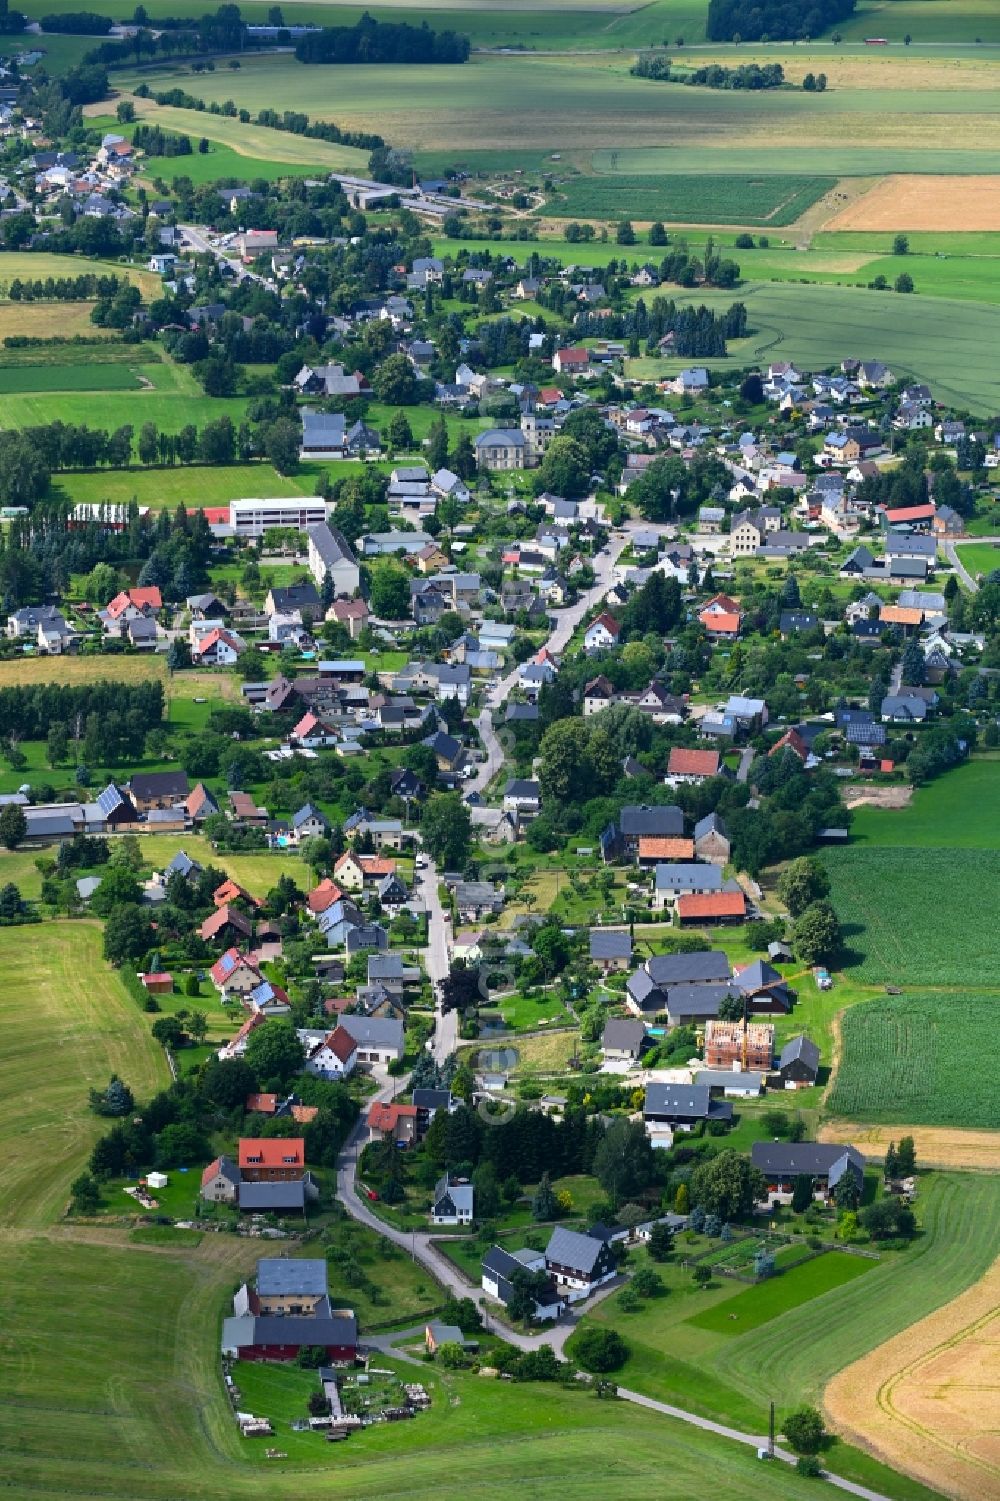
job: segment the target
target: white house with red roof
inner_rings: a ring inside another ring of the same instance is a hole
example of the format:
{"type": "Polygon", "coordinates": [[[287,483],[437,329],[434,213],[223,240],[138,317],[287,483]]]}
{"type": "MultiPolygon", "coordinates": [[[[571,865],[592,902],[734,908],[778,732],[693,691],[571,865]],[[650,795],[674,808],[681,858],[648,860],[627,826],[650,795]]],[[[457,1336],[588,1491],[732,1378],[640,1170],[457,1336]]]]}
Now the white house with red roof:
{"type": "Polygon", "coordinates": [[[233,633],[223,628],[216,627],[203,635],[198,636],[191,649],[192,662],[200,666],[233,666],[246,649],[246,643],[233,633]]]}
{"type": "Polygon", "coordinates": [[[262,983],[263,977],[255,963],[246,955],[242,954],[235,946],[225,952],[210,969],[209,974],[224,1001],[233,996],[243,997],[248,995],[262,983]]]}
{"type": "Polygon", "coordinates": [[[553,367],[559,374],[566,373],[573,375],[581,375],[589,372],[590,358],[588,350],[583,347],[571,347],[556,350],[552,358],[553,367]]]}
{"type": "Polygon", "coordinates": [[[305,1067],[306,1072],[328,1079],[340,1079],[348,1077],[353,1070],[357,1061],[357,1043],[343,1025],[339,1025],[318,1042],[307,1047],[305,1067]]]}
{"type": "Polygon", "coordinates": [[[304,748],[319,748],[333,745],[337,743],[338,736],[322,722],[314,712],[308,710],[292,729],[290,738],[304,748]]]}
{"type": "Polygon", "coordinates": [[[699,610],[698,618],[708,634],[717,639],[735,639],[739,634],[742,627],[742,612],[737,601],[724,594],[718,594],[711,599],[699,610]]]}
{"type": "Polygon", "coordinates": [[[607,612],[601,612],[587,628],[584,635],[584,648],[588,654],[608,649],[618,644],[621,633],[621,627],[618,621],[607,612]]]}
{"type": "Polygon", "coordinates": [[[155,586],[149,586],[120,591],[109,603],[105,612],[112,621],[133,618],[138,615],[151,616],[157,613],[162,607],[162,598],[160,589],[155,586]]]}

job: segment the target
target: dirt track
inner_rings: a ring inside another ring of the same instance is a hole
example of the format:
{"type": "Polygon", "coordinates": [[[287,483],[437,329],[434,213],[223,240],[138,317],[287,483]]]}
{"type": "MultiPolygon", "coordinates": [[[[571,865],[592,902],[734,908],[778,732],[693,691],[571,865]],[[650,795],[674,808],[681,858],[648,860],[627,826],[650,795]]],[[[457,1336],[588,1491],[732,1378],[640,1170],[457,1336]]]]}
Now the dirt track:
{"type": "Polygon", "coordinates": [[[864,805],[887,809],[900,809],[908,806],[912,799],[913,788],[908,786],[861,786],[846,787],[843,795],[844,805],[851,808],[864,805]]]}
{"type": "Polygon", "coordinates": [[[957,1501],[997,1501],[1000,1496],[1000,1432],[997,1427],[997,1393],[1000,1388],[1000,1259],[974,1287],[841,1372],[827,1387],[823,1403],[835,1430],[888,1463],[957,1501]]]}
{"type": "Polygon", "coordinates": [[[958,1129],[901,1124],[877,1125],[838,1121],[823,1123],[818,1134],[820,1141],[853,1143],[867,1157],[883,1156],[891,1140],[896,1142],[904,1135],[913,1136],[919,1164],[923,1167],[961,1168],[989,1172],[1000,1171],[1000,1132],[984,1130],[958,1129]]]}

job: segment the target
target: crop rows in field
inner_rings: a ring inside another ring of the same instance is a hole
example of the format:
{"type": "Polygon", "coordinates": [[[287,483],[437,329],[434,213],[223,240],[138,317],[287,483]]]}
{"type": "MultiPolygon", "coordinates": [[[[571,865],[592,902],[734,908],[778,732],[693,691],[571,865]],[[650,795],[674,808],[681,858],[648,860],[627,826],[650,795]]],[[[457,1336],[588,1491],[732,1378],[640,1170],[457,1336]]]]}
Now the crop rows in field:
{"type": "Polygon", "coordinates": [[[788,225],[835,185],[832,179],[811,176],[659,175],[613,174],[606,177],[582,177],[562,185],[559,194],[548,203],[546,212],[562,215],[710,223],[746,223],[778,227],[788,225]]]}
{"type": "Polygon", "coordinates": [[[1000,986],[1000,862],[993,851],[971,849],[879,848],[851,846],[823,856],[832,880],[832,899],[841,922],[850,978],[870,983],[898,983],[919,986],[1000,986]]]}
{"type": "Polygon", "coordinates": [[[945,993],[881,998],[854,1006],[844,1015],[841,1056],[827,1104],[830,1112],[859,1121],[886,1121],[962,1127],[993,1126],[997,1121],[992,1061],[996,1055],[997,1024],[1000,1020],[1000,992],[971,995],[945,993]]]}

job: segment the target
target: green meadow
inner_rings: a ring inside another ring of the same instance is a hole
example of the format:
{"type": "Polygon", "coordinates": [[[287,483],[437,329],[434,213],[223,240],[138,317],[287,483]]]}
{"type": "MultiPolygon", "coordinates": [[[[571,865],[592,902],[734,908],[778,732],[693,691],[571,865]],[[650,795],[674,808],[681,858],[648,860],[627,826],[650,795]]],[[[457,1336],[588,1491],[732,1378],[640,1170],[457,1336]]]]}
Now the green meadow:
{"type": "Polygon", "coordinates": [[[919,847],[933,849],[944,847],[996,850],[1000,844],[1000,758],[979,756],[914,791],[910,806],[898,810],[861,806],[854,810],[851,828],[851,844],[877,847],[919,847]]]}

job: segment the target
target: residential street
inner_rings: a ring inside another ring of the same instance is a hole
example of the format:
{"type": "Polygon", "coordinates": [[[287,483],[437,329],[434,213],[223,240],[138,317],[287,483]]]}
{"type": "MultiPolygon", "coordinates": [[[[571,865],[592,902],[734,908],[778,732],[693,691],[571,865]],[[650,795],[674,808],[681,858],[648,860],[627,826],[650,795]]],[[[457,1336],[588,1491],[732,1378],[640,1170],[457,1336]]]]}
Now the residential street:
{"type": "MultiPolygon", "coordinates": [[[[581,621],[598,607],[611,584],[614,566],[629,542],[631,533],[636,530],[664,530],[643,522],[629,520],[618,532],[612,534],[607,547],[594,560],[595,584],[571,607],[550,612],[556,623],[540,650],[546,647],[555,655],[564,650],[581,621]]],[[[519,668],[515,668],[488,691],[484,706],[476,722],[488,757],[467,785],[468,790],[482,793],[502,767],[503,751],[493,727],[493,712],[504,705],[518,679],[519,668]]]]}

